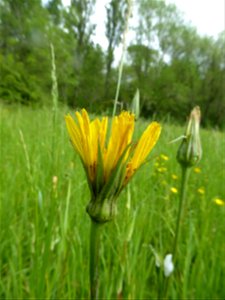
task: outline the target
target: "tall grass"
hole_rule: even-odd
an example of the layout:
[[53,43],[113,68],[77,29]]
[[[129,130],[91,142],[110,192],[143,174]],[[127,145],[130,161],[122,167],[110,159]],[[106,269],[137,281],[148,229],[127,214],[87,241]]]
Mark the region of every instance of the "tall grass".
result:
[[[1,107],[1,125],[0,180],[1,184],[0,195],[0,299],[87,299],[89,294],[88,249],[88,238],[90,219],[85,211],[90,195],[81,163],[69,144],[64,122],[65,108],[60,108],[56,117],[55,132],[57,140],[55,152],[55,173],[52,175],[52,126],[51,111],[47,109],[40,109]],[[162,282],[163,273],[155,267],[155,259],[152,248],[163,257],[172,250],[178,202],[178,195],[171,192],[170,187],[179,188],[179,182],[171,176],[176,175],[180,178],[179,167],[175,159],[178,144],[167,143],[183,133],[183,128],[169,124],[164,124],[161,138],[151,155],[150,163],[141,168],[130,184],[130,191],[124,190],[120,197],[118,215],[115,221],[108,224],[104,234],[104,246],[100,264],[102,277],[100,288],[100,296],[105,299],[154,299],[158,297]],[[224,299],[225,255],[225,228],[224,224],[225,206],[217,206],[213,200],[216,196],[225,200],[224,184],[225,180],[225,136],[222,132],[202,130],[203,158],[200,164],[201,173],[191,172],[187,200],[178,248],[176,271],[172,274],[168,295],[174,299]],[[143,120],[138,123],[137,137],[147,124]],[[130,193],[131,208],[127,207],[127,193]],[[168,162],[158,157],[163,153],[169,157]],[[199,188],[204,188],[205,193],[199,193]],[[58,180],[53,182],[53,176],[57,176]]]

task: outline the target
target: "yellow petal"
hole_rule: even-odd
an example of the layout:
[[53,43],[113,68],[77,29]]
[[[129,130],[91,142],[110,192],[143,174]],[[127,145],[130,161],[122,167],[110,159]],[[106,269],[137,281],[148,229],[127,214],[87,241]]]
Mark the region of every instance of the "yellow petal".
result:
[[[134,129],[134,115],[130,113],[126,112],[122,112],[119,116],[114,117],[112,123],[111,135],[109,140],[108,147],[107,147],[104,155],[105,169],[105,177],[106,181],[112,171],[115,167],[117,163],[121,156],[124,152],[127,147],[131,142],[132,137]],[[127,153],[124,159],[126,159],[128,154],[129,153]]]
[[124,181],[124,185],[126,185],[131,178],[135,172],[144,162],[150,152],[156,143],[160,135],[161,131],[161,126],[156,122],[152,122],[147,128],[142,135],[138,143],[135,148],[133,156],[129,162],[128,163],[126,169],[126,175]]
[[83,152],[83,148],[82,148],[80,132],[78,127],[71,116],[69,115],[68,114],[65,118],[67,128],[72,144],[73,145],[75,149],[84,161]]
[[108,125],[108,119],[109,118],[105,117],[103,118],[102,119],[102,120],[99,125],[99,139],[100,147],[102,150],[102,154],[104,151],[106,141],[106,137]]
[[100,145],[100,149],[104,152],[106,136],[108,123],[108,118],[104,117],[101,121],[97,118],[91,122],[90,121],[88,114],[85,109],[82,109],[81,113],[77,111],[76,114],[77,124],[70,115],[65,116],[66,123],[70,138],[75,149],[81,157],[84,164],[88,173],[88,176],[91,181],[94,181],[96,174],[96,170],[98,155],[99,143]]
[[91,141],[90,121],[87,113],[85,109],[82,109],[82,113],[81,114],[78,112],[75,113],[78,121],[78,126],[80,133],[82,147],[84,159],[85,163],[88,168],[92,168],[93,160],[93,152],[96,150],[92,148]]
[[147,128],[142,135],[135,149],[134,154],[131,160],[131,163],[134,169],[136,169],[141,165],[142,165],[145,160],[150,152],[153,148],[157,141],[160,135],[161,131],[161,126],[156,122],[152,122]]

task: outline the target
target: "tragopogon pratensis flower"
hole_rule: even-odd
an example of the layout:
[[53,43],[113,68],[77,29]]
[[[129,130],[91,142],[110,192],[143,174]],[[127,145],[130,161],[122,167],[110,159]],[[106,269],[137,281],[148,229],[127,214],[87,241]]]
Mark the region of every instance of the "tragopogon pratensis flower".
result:
[[75,150],[79,155],[83,164],[87,177],[91,193],[91,200],[87,207],[87,211],[92,219],[96,222],[105,222],[111,220],[114,216],[116,212],[116,200],[119,194],[124,187],[130,180],[140,166],[145,162],[148,155],[158,140],[161,130],[160,125],[156,122],[152,122],[143,133],[140,139],[136,145],[132,144],[132,139],[134,128],[135,119],[133,114],[125,111],[121,112],[119,116],[113,117],[111,129],[108,131],[108,117],[103,117],[102,119],[96,118],[92,121],[90,121],[87,111],[83,108],[81,112],[76,111],[76,121],[68,114],[65,119],[67,127],[72,144]]

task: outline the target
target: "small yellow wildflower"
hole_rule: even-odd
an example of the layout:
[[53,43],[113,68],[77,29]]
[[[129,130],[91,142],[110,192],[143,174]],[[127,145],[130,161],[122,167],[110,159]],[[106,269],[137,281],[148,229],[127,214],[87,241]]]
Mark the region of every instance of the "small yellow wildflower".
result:
[[74,168],[74,162],[72,160],[69,165],[69,168],[72,169]]
[[215,198],[214,200],[215,204],[219,205],[220,206],[224,206],[225,205],[225,201],[223,201],[223,200],[219,198]]
[[52,178],[53,190],[56,190],[57,189],[58,177],[57,176],[53,176]]
[[157,171],[160,173],[165,173],[167,170],[168,169],[164,167],[161,167],[157,168]]
[[173,180],[177,180],[178,178],[179,177],[175,174],[172,174],[171,176]]
[[171,187],[170,190],[172,193],[177,194],[178,192],[177,188],[173,187]]
[[134,114],[124,111],[120,115],[113,118],[109,137],[107,141],[108,121],[108,117],[103,117],[101,121],[98,117],[91,122],[86,110],[82,109],[81,113],[76,111],[76,122],[69,114],[65,118],[67,127],[70,138],[75,151],[79,154],[86,172],[92,197],[91,201],[88,206],[87,210],[92,219],[97,222],[106,222],[113,218],[116,209],[115,204],[115,200],[123,188],[130,180],[140,166],[144,164],[148,155],[158,140],[161,130],[161,126],[156,122],[152,122],[143,133],[138,142],[134,145],[131,143],[133,134],[135,121]]
[[197,192],[202,195],[206,194],[205,193],[205,191],[204,187],[199,187],[201,188],[198,188]]
[[52,181],[53,185],[57,185],[58,179],[58,177],[57,176],[53,176],[52,179]]
[[198,174],[199,173],[201,173],[201,169],[199,167],[195,167],[194,170],[194,172]]
[[162,187],[163,186],[167,186],[167,182],[164,180],[162,181],[161,182]]
[[167,161],[169,160],[169,157],[163,154],[160,155],[160,156],[162,160]]

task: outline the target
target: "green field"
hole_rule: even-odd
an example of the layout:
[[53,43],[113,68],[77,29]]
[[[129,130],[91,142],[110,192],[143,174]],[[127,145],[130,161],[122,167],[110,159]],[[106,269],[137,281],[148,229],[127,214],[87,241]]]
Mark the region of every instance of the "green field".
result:
[[[90,197],[85,175],[82,165],[70,144],[64,121],[64,114],[70,110],[63,108],[59,109],[55,129],[52,125],[52,110],[1,106],[1,115],[0,184],[0,299],[87,299],[89,295],[89,239],[90,219],[85,209]],[[179,198],[180,168],[176,160],[176,153],[179,143],[167,143],[184,133],[184,127],[167,124],[162,121],[163,130],[159,141],[150,156],[150,162],[140,169],[129,185],[120,195],[118,203],[118,215],[115,221],[107,224],[103,234],[103,247],[101,253],[101,266],[100,295],[102,299],[156,299],[162,297],[163,271],[155,267],[155,259],[152,248],[162,257],[171,252],[172,248]],[[174,272],[171,276],[168,293],[169,299],[225,299],[224,283],[225,273],[225,206],[216,204],[215,199],[219,198],[225,201],[225,134],[215,130],[201,130],[203,157],[197,168],[191,172],[178,250],[177,261]],[[148,122],[143,120],[137,120],[135,136],[138,138]],[[171,188],[176,188],[178,193],[172,192]]]

